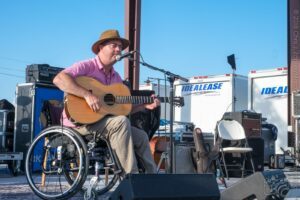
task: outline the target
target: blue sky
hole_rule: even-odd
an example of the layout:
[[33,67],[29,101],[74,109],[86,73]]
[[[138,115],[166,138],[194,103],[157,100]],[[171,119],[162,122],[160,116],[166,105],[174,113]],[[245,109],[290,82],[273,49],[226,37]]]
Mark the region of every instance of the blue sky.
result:
[[[218,75],[232,72],[226,57],[231,54],[235,53],[237,69],[235,73],[247,76],[250,70],[266,69],[287,66],[287,0],[164,0],[142,0],[141,23],[141,54],[147,63],[185,77],[205,75]],[[77,61],[95,56],[91,51],[91,45],[98,39],[101,32],[107,29],[117,29],[124,35],[125,0],[28,0],[24,1],[14,0],[1,0],[0,25],[1,34],[0,41],[0,99],[7,99],[12,102],[14,101],[16,84],[25,83],[25,67],[30,64],[46,63],[53,66],[65,68]],[[149,77],[164,78],[162,73],[153,71],[141,65],[141,74],[140,83],[142,83]],[[116,63],[115,69],[124,75],[123,61]]]

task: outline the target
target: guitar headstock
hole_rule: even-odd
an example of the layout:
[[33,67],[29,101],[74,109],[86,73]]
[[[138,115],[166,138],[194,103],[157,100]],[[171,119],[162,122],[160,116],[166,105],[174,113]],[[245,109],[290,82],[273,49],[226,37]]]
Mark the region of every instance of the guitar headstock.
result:
[[173,103],[175,106],[182,107],[184,106],[184,98],[183,97],[179,97],[177,96],[173,98]]

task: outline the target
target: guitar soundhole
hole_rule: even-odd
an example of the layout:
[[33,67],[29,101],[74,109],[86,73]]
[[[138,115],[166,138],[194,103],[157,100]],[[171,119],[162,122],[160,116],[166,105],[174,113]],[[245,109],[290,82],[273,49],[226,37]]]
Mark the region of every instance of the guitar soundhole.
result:
[[111,94],[106,94],[104,97],[104,101],[107,105],[112,106],[115,102],[115,97]]

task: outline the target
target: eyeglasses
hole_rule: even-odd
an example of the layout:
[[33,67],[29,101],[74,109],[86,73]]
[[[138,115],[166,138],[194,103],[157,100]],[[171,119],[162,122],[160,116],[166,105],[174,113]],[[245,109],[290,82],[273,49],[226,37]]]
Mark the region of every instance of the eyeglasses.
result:
[[114,43],[110,43],[106,45],[110,46],[110,48],[114,49],[118,47],[120,47],[118,48],[122,50],[123,48],[124,47],[120,44]]

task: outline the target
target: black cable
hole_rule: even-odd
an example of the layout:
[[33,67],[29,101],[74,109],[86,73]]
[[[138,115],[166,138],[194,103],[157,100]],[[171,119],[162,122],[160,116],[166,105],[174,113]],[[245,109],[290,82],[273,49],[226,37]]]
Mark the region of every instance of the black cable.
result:
[[0,59],[10,60],[23,63],[33,63],[35,62],[23,60],[12,58],[0,56]]
[[0,75],[10,76],[20,78],[24,78],[24,76],[20,76],[6,73],[1,73],[0,71]]

